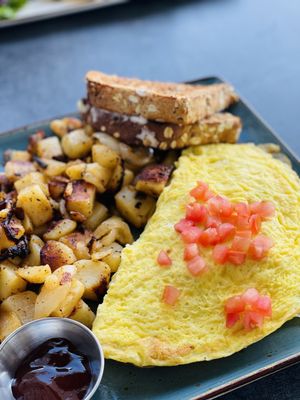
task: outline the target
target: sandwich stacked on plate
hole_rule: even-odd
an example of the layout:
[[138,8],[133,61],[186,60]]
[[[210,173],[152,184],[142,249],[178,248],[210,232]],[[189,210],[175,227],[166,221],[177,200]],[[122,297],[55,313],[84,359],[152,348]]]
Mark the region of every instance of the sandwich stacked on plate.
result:
[[83,103],[82,111],[83,119],[95,129],[109,134],[123,142],[130,145],[150,147],[163,150],[172,149],[178,149],[194,145],[225,142],[234,144],[238,139],[241,129],[241,122],[239,118],[227,112],[221,112],[239,99],[231,85],[225,83],[208,85],[196,85],[153,82],[107,75],[100,72],[90,71],[87,75],[87,98]]

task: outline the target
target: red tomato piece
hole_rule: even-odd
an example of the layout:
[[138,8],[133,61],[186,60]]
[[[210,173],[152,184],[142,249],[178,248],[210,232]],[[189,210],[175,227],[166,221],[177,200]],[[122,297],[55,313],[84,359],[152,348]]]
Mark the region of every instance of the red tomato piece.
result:
[[233,208],[233,207],[229,200],[221,196],[217,195],[209,199],[207,203],[209,211],[210,211],[211,215],[224,217],[228,217],[232,214]]
[[239,216],[245,217],[249,217],[250,215],[250,208],[248,204],[243,202],[239,202],[241,203],[237,203],[234,205],[234,209]]
[[262,315],[267,316],[271,316],[272,314],[272,310],[271,301],[270,297],[265,295],[266,296],[260,296],[256,303],[256,308]]
[[230,240],[234,235],[236,230],[234,225],[229,223],[224,223],[219,226],[218,227],[218,234],[221,242],[228,240]]
[[204,196],[203,201],[207,201],[216,195],[215,194],[213,191],[212,191],[208,189],[204,194]]
[[185,246],[184,255],[184,260],[187,261],[188,261],[199,255],[199,251],[198,246],[196,243],[190,243]]
[[247,304],[253,306],[251,307],[255,307],[257,302],[259,298],[259,292],[254,288],[250,288],[246,290],[242,296],[243,301]]
[[237,215],[235,225],[238,231],[239,230],[250,230],[250,227],[249,218],[244,216]]
[[194,226],[192,226],[182,232],[181,235],[182,240],[186,243],[197,243],[201,236],[202,232],[203,231],[199,228]]
[[239,314],[227,314],[226,317],[226,327],[229,328],[230,328],[235,325],[235,324],[239,319]]
[[268,252],[273,245],[273,243],[272,239],[262,235],[258,235],[251,243],[249,249],[249,254],[252,259],[256,260],[260,260],[265,257],[267,256]]
[[214,247],[213,252],[213,258],[216,263],[220,264],[224,264],[226,261],[228,251],[228,247],[222,244],[218,244]]
[[249,331],[257,327],[262,327],[264,318],[260,313],[253,311],[246,311],[244,314],[243,320],[243,324],[246,331]]
[[190,195],[195,198],[195,199],[199,201],[203,201],[205,197],[205,193],[208,189],[208,184],[205,183],[201,181],[198,181],[197,186],[190,191]]
[[190,220],[188,220],[184,218],[185,219],[182,219],[177,223],[174,225],[174,229],[178,232],[181,233],[185,230],[193,226],[195,224]]
[[166,251],[162,250],[161,250],[157,258],[157,261],[160,266],[164,267],[168,267],[172,265],[172,261],[170,257],[169,256]]
[[177,301],[180,295],[180,291],[175,287],[171,285],[166,285],[164,289],[163,295],[162,298],[163,302],[169,305],[174,305]]
[[258,234],[261,228],[261,219],[260,215],[256,214],[254,214],[250,216],[249,220],[250,228],[252,232],[254,235]]
[[241,251],[238,251],[230,249],[227,254],[227,261],[235,265],[240,265],[245,262],[246,257],[246,253]]
[[252,232],[249,230],[237,230],[236,232],[236,236],[243,237],[241,238],[251,239],[252,235]]
[[229,314],[236,314],[244,311],[245,307],[245,303],[242,297],[243,296],[238,295],[236,296],[231,297],[226,301],[225,306],[225,312]]
[[199,237],[199,243],[204,246],[208,246],[217,244],[219,241],[220,240],[217,229],[215,228],[208,228],[201,232],[201,233]]
[[272,202],[268,201],[260,201],[262,202],[257,202],[250,204],[250,210],[252,214],[256,214],[260,215],[262,219],[267,219],[273,217],[275,213],[275,207]]
[[188,204],[186,208],[186,219],[190,220],[197,223],[202,223],[206,220],[207,214],[208,213],[206,207],[196,202],[190,204]]
[[187,267],[189,271],[193,276],[197,276],[201,274],[207,270],[206,264],[204,259],[200,256],[197,256],[195,257],[187,263]]
[[[240,252],[244,252],[245,254],[248,250],[250,246],[251,240],[251,238],[243,237],[244,236],[239,236],[237,232],[233,239],[231,247],[231,249]],[[251,232],[250,233],[251,235]]]
[[207,217],[205,221],[205,227],[208,228],[217,228],[220,224],[221,226],[221,221],[215,216],[207,215]]

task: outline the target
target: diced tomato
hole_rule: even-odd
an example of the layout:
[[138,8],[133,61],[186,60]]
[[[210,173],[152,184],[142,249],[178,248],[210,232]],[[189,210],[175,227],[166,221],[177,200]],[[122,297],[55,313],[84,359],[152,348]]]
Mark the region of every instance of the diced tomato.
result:
[[220,224],[221,226],[221,221],[215,216],[208,215],[205,221],[205,227],[208,228],[217,228]]
[[203,201],[207,201],[216,195],[214,192],[208,189],[204,194],[204,196]]
[[271,300],[268,296],[261,296],[258,291],[254,288],[248,288],[242,295],[234,296],[230,298],[226,301],[224,309],[226,316],[226,326],[229,328],[233,326],[240,319],[246,331],[248,331],[256,327],[261,327],[263,323],[265,317],[269,317],[272,315]]
[[190,220],[197,223],[202,223],[206,220],[207,214],[207,208],[203,205],[200,204],[196,202],[193,203],[189,204],[188,204],[186,208],[186,219]]
[[247,311],[244,313],[243,324],[246,331],[249,331],[256,327],[262,328],[264,316],[259,313],[254,311]]
[[272,311],[271,300],[269,296],[260,296],[256,304],[256,308],[259,312],[265,316],[270,316],[272,315]]
[[204,246],[207,246],[214,245],[218,243],[220,239],[219,238],[218,232],[216,228],[208,228],[201,232],[201,233],[199,237],[199,243]]
[[205,198],[205,193],[208,189],[208,184],[204,183],[205,182],[198,181],[197,186],[190,191],[190,195],[195,198],[195,199],[199,201],[203,201]]
[[235,229],[234,225],[233,225],[229,223],[224,223],[219,226],[218,227],[218,234],[221,242],[223,242],[227,240],[229,240],[234,236],[235,232],[236,229]]
[[181,235],[182,240],[186,243],[197,243],[201,237],[202,231],[201,229],[195,226],[192,226],[182,232]]
[[228,217],[232,214],[233,208],[233,207],[229,200],[221,196],[217,195],[209,199],[207,203],[208,208],[211,214],[211,215],[224,217]]
[[254,214],[250,216],[249,220],[250,228],[252,232],[254,235],[258,234],[261,228],[261,219],[260,215],[256,214]]
[[241,203],[237,203],[234,205],[234,209],[239,216],[245,217],[249,217],[250,213],[250,209],[248,204],[243,202],[239,202]]
[[199,251],[198,246],[196,243],[190,243],[185,246],[184,255],[184,260],[187,261],[188,261],[199,255]]
[[238,215],[236,218],[235,227],[236,225],[237,230],[250,230],[250,226],[249,219],[248,217]]
[[227,314],[226,317],[226,327],[229,328],[230,328],[235,325],[235,324],[239,319],[239,314]]
[[162,250],[161,250],[157,258],[157,261],[160,266],[164,267],[168,267],[172,265],[172,261],[170,257],[169,256],[166,251]]
[[[239,232],[237,232],[233,239],[231,247],[231,249],[237,251],[246,253],[248,251],[251,241],[251,231],[250,233],[250,237],[245,237],[241,235],[239,235]],[[249,232],[247,231],[240,231],[243,232]]]
[[273,240],[263,235],[259,235],[254,239],[252,241],[249,248],[249,254],[252,259],[256,260],[260,260],[265,257],[267,256],[268,252],[273,245]]
[[227,261],[235,265],[240,265],[245,262],[246,257],[246,253],[241,251],[238,251],[230,249],[227,254]]
[[193,226],[195,224],[190,220],[188,220],[184,218],[185,219],[182,219],[177,223],[174,225],[174,229],[178,232],[181,233],[185,230]]
[[241,312],[244,311],[245,307],[245,303],[242,297],[243,296],[238,295],[236,296],[231,297],[226,301],[225,306],[225,312],[229,314],[236,314]]
[[250,205],[250,209],[252,214],[256,214],[260,215],[262,219],[267,219],[273,217],[275,213],[275,207],[272,202],[268,201],[262,201],[260,202],[255,202],[251,204]]
[[242,296],[243,301],[247,304],[253,306],[251,307],[255,307],[257,302],[259,298],[259,292],[254,288],[250,288],[246,290]]
[[197,256],[195,257],[187,263],[187,267],[189,271],[193,276],[197,276],[201,274],[207,270],[206,264],[204,259],[200,256]]
[[175,287],[171,285],[166,285],[164,289],[163,295],[162,298],[163,302],[169,305],[174,305],[177,301],[180,295],[180,291]]
[[224,264],[226,261],[228,251],[228,247],[222,244],[218,244],[214,247],[213,252],[213,258],[216,263],[220,264]]

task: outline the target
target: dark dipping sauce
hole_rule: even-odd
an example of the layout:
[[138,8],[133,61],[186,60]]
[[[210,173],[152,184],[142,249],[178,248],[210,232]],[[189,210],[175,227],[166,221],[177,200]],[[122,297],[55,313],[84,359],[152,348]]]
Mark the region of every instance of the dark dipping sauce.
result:
[[90,385],[92,376],[89,361],[87,357],[79,352],[71,342],[65,339],[59,338],[54,338],[46,341],[39,346],[26,357],[16,371],[14,379],[12,383],[12,391],[15,399],[20,400],[79,400],[83,399]]

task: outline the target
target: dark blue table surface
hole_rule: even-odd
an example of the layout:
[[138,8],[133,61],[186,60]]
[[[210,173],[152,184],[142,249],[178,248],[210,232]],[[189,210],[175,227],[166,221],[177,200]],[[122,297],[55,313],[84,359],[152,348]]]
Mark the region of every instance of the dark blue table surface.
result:
[[[299,121],[300,107],[300,0],[221,0],[185,1],[165,1],[140,1],[72,16],[6,29],[0,30],[0,132],[39,120],[74,111],[76,102],[85,92],[84,75],[89,69],[98,69],[106,72],[151,79],[177,81],[191,80],[208,75],[219,75],[230,81],[294,150],[300,156],[300,125]],[[300,365],[297,365],[222,397],[225,400],[271,400],[300,399]]]

